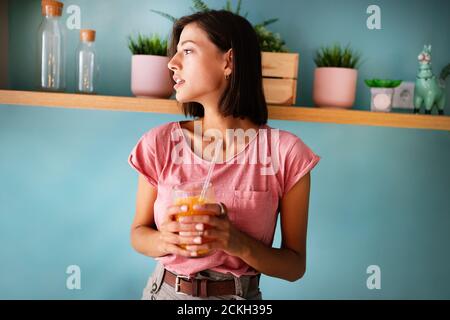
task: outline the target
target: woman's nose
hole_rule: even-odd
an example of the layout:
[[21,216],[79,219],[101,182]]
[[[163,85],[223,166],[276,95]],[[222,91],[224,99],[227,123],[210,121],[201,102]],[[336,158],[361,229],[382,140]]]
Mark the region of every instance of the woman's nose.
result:
[[176,59],[175,60],[176,56],[176,54],[168,63],[168,68],[173,71],[177,70],[179,69],[179,65]]

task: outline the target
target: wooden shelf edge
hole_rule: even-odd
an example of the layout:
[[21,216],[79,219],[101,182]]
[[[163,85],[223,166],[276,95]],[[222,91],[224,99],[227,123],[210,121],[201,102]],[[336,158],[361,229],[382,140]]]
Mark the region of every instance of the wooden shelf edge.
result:
[[181,113],[181,109],[177,107],[176,101],[167,99],[152,99],[128,97],[107,96],[97,95],[74,94],[70,93],[54,93],[27,91],[0,90],[0,104],[8,104],[30,106],[68,108],[91,109],[121,111],[144,112],[165,113],[174,114]]
[[[325,109],[321,108],[276,106],[269,106],[269,119],[325,123],[404,128],[424,129],[450,131],[450,116],[445,116],[414,114],[386,113],[355,110]],[[104,110],[177,114],[183,114],[177,101],[168,99],[152,99],[127,97],[76,94],[66,93],[55,93],[9,90],[0,90],[0,104],[49,107],[91,109]]]

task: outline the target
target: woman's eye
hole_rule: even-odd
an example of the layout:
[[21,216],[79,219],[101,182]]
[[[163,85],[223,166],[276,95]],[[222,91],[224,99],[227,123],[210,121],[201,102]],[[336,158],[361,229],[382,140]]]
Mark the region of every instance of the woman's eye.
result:
[[189,49],[184,49],[183,51],[185,55],[190,53],[193,51]]

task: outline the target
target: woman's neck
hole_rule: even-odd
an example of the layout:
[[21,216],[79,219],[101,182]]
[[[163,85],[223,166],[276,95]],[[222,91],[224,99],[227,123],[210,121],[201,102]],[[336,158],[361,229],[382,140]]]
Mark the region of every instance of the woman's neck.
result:
[[220,113],[216,112],[211,112],[205,108],[204,116],[201,120],[202,127],[203,133],[207,132],[210,129],[219,130],[224,138],[228,128],[229,129],[234,130],[238,129],[242,129],[245,131],[251,128],[257,130],[258,126],[256,125],[248,119],[235,118],[232,116],[223,117]]

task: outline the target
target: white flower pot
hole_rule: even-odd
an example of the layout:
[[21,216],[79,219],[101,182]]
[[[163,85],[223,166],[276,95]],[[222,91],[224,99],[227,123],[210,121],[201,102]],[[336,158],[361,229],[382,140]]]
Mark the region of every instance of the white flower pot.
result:
[[393,88],[371,88],[371,111],[386,112],[390,112],[392,109],[392,104],[393,100],[394,90]]

